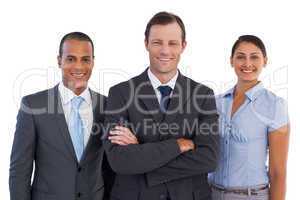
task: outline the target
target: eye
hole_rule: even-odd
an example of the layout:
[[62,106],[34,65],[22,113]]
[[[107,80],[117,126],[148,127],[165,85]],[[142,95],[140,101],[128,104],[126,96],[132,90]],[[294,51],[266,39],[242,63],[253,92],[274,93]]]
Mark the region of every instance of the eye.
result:
[[91,60],[90,58],[83,58],[83,62],[88,64],[92,61]]
[[67,60],[65,61],[70,63],[75,61],[76,60],[72,57],[68,57],[65,59]]
[[255,55],[254,55],[250,57],[252,58],[251,59],[255,60],[259,59],[259,56]]
[[169,45],[172,46],[176,46],[180,44],[176,42],[175,42],[170,42]]
[[239,56],[236,56],[236,59],[240,60],[245,59],[245,56],[241,55],[237,55]]
[[156,46],[161,45],[161,42],[159,41],[153,41],[152,44]]

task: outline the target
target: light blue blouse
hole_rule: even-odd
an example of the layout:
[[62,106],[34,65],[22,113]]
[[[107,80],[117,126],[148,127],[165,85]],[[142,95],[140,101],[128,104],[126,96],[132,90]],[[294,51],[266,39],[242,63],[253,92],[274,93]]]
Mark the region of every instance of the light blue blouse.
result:
[[264,88],[261,82],[247,91],[245,101],[234,114],[231,119],[231,113],[234,88],[217,97],[216,100],[218,112],[220,116],[219,120],[220,126],[219,131],[221,138],[220,149],[221,149],[218,168],[214,173],[209,174],[209,179],[211,183],[227,188],[234,187],[250,187],[269,183],[267,162],[268,156],[268,133],[269,133],[285,125],[289,122],[288,116],[287,105],[286,101]]

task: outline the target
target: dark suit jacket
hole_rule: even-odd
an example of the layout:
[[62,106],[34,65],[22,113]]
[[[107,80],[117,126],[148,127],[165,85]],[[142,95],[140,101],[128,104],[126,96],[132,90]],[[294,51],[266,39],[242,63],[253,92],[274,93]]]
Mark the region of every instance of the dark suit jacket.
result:
[[[150,200],[165,199],[167,195],[173,200],[206,200],[211,199],[211,192],[207,180],[207,173],[212,171],[216,168],[219,148],[218,123],[218,118],[213,91],[209,88],[190,79],[179,73],[168,109],[170,113],[165,115],[159,111],[159,104],[153,88],[148,77],[147,70],[140,75],[126,82],[121,83],[111,88],[109,92],[105,124],[111,128],[118,123],[129,127],[136,135],[140,144],[124,146],[113,144],[110,141],[106,140],[104,145],[106,150],[109,162],[112,168],[117,174],[111,194],[111,199],[118,200]],[[192,139],[196,147],[194,151],[185,152],[181,154],[176,139],[185,138]]]
[[[23,97],[21,107],[18,114],[15,135],[11,155],[9,182],[11,200],[72,200],[76,199],[93,200],[99,200],[103,199],[104,191],[104,182],[103,177],[108,170],[109,165],[103,163],[103,155],[104,151],[101,138],[103,135],[98,126],[94,126],[91,135],[80,162],[77,161],[75,153],[64,114],[58,89],[58,85],[53,88],[31,95]],[[94,123],[103,124],[104,118],[104,108],[107,98],[90,90],[92,99]],[[31,185],[31,178],[34,167],[34,173],[33,182]]]

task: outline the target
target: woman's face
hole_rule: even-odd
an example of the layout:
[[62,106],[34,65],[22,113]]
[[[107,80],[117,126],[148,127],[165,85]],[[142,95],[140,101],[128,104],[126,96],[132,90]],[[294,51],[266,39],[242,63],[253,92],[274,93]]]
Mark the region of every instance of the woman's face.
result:
[[261,72],[263,67],[265,66],[267,62],[267,58],[265,57],[264,56],[260,48],[259,48],[255,45],[253,43],[247,42],[241,42],[236,49],[234,53],[231,58],[231,64],[234,69],[239,81],[246,82],[258,81],[257,80]]

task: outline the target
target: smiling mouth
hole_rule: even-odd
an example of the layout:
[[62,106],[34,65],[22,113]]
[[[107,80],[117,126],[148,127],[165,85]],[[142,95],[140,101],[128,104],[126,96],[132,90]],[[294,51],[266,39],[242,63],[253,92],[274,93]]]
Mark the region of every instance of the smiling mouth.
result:
[[86,73],[71,73],[72,76],[76,78],[80,78],[84,77]]
[[256,70],[245,69],[240,70],[244,73],[251,73],[255,71]]
[[169,62],[173,60],[173,58],[156,58],[161,62]]

